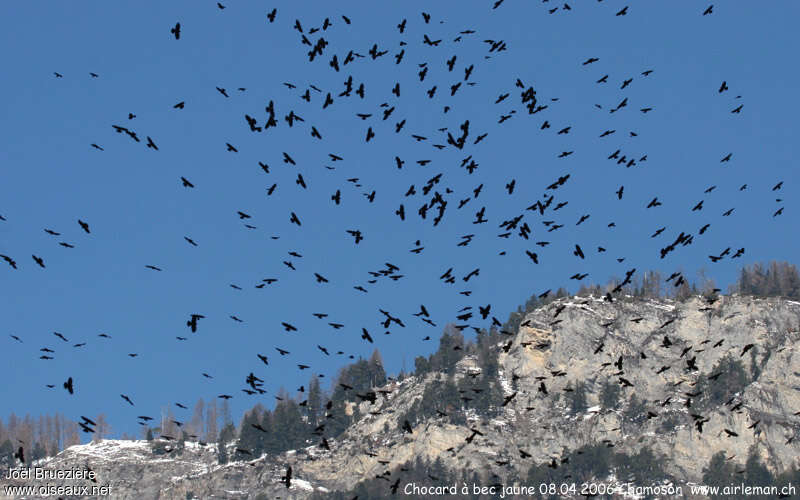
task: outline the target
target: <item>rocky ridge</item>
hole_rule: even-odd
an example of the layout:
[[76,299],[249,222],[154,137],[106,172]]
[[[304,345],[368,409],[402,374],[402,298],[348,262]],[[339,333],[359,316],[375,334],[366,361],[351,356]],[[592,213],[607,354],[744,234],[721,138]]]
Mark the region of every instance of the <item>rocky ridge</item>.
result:
[[[487,483],[523,478],[533,463],[545,463],[588,444],[606,443],[631,456],[644,446],[665,457],[664,469],[683,482],[701,482],[704,467],[715,453],[722,450],[740,466],[753,451],[771,471],[779,472],[800,464],[800,415],[800,303],[781,299],[732,296],[698,297],[682,302],[621,298],[612,303],[593,297],[559,299],[526,315],[518,331],[499,344],[500,384],[506,397],[515,396],[490,419],[467,409],[467,426],[451,424],[447,417],[428,418],[414,425],[412,434],[403,431],[398,420],[434,380],[446,376],[437,372],[390,382],[376,401],[356,404],[361,418],[336,439],[328,439],[331,451],[311,443],[307,448],[221,465],[217,463],[217,446],[187,442],[181,456],[154,455],[148,441],[107,441],[73,447],[34,465],[51,469],[90,468],[96,472],[100,483],[111,483],[114,498],[259,498],[307,498],[314,493],[351,489],[361,480],[373,478],[418,457],[432,461],[438,458],[447,469],[478,471]],[[695,424],[699,394],[690,408],[684,404],[702,377],[711,388],[714,382],[708,380],[726,357],[740,362],[748,380],[730,401],[705,403],[701,433]],[[634,394],[655,417],[631,418],[628,408],[630,397]],[[585,394],[587,407],[577,412],[570,408],[568,394],[580,386]],[[622,386],[617,404],[603,405],[603,389],[610,383]],[[456,378],[481,369],[469,355],[459,362]],[[280,479],[289,464],[293,469],[292,487],[287,490]],[[40,484],[35,481],[17,479],[16,484]],[[467,442],[474,428],[482,434]],[[521,459],[520,448],[532,457]],[[2,478],[0,487],[14,482]]]

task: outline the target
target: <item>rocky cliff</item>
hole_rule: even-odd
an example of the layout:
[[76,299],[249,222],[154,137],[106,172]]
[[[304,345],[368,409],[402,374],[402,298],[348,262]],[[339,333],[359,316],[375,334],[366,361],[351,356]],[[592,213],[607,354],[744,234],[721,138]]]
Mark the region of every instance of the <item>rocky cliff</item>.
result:
[[[518,330],[499,343],[499,377],[505,404],[482,416],[468,408],[451,410],[466,413],[466,425],[452,424],[449,416],[437,415],[415,422],[411,433],[403,430],[401,418],[434,380],[446,377],[438,372],[391,382],[372,404],[368,401],[358,403],[359,420],[337,438],[328,440],[330,451],[312,442],[306,449],[218,465],[216,444],[187,443],[180,454],[170,451],[175,444],[165,444],[165,453],[155,455],[150,442],[110,441],[73,447],[34,465],[49,469],[90,469],[96,473],[98,484],[110,484],[113,498],[304,498],[351,490],[358,482],[380,476],[402,479],[401,465],[417,458],[440,461],[446,469],[476,471],[484,484],[520,482],[532,464],[550,463],[587,445],[603,444],[633,456],[645,446],[662,458],[661,464],[675,482],[701,482],[704,468],[714,454],[722,450],[731,463],[740,468],[753,453],[775,474],[800,465],[800,367],[800,303],[787,300],[732,296],[696,297],[682,303],[624,298],[611,302],[591,297],[560,299],[527,314]],[[473,375],[481,369],[469,355],[459,362],[456,378]],[[26,479],[8,480],[4,475],[1,484],[41,485],[51,481]],[[281,478],[292,465],[291,487],[287,489]],[[89,480],[64,480],[55,483],[93,485]],[[612,474],[599,479],[621,481]]]

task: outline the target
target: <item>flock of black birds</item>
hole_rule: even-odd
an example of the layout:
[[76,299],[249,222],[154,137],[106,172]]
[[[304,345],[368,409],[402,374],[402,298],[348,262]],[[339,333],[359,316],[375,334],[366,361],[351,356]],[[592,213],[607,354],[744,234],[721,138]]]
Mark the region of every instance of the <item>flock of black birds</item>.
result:
[[[406,68],[409,64],[401,67],[409,43],[418,43],[425,47],[454,47],[467,37],[478,36],[474,29],[460,30],[449,43],[424,32],[421,36],[409,34],[408,29],[417,24],[424,31],[433,22],[430,14],[423,12],[418,17],[400,20],[395,29],[402,38],[396,48],[376,43],[361,54],[356,48],[333,54],[326,37],[328,30],[356,28],[356,21],[342,14],[340,20],[327,18],[312,28],[298,19],[292,23],[301,47],[306,45],[309,64],[328,58],[327,68],[337,73],[344,72],[362,61],[371,62],[387,56],[394,59],[395,66]],[[544,251],[551,241],[531,241],[533,217],[542,217],[541,224],[548,234],[561,229],[567,222],[556,222],[556,212],[570,202],[556,198],[559,189],[573,177],[574,172],[555,176],[555,180],[543,186],[543,195],[534,201],[523,211],[508,218],[494,217],[501,231],[496,237],[506,240],[514,236],[537,245],[539,249],[525,249],[525,255],[535,265],[545,261]],[[456,210],[461,210],[469,204],[476,205],[485,184],[480,184],[460,198],[454,189],[444,186],[445,173],[438,173],[419,186],[413,183],[404,196],[411,200],[420,193],[430,199],[420,201],[417,210],[407,208],[408,201],[400,202],[392,215],[402,221],[417,215],[423,223],[430,221],[434,227],[441,223],[452,200],[459,201]],[[367,92],[373,90],[364,82],[357,82],[352,73],[346,79],[341,90],[319,88],[312,84],[301,90],[292,82],[283,83],[291,94],[283,105],[288,109],[282,121],[290,128],[300,124],[314,140],[323,140],[323,127],[309,124],[293,109],[291,99],[299,98],[307,103],[318,102],[322,110],[336,105],[343,99],[364,99]],[[455,71],[460,54],[452,54],[440,68],[435,60],[425,61],[412,67],[418,82],[431,86],[424,92],[430,100],[444,100],[475,85],[474,75],[482,69],[474,63],[464,65],[461,72]],[[487,127],[475,134],[475,125],[466,119],[456,130],[441,128],[427,135],[409,134],[414,144],[430,144],[437,150],[463,151],[465,155],[456,171],[447,175],[471,175],[480,165],[474,153],[467,155],[491,134]],[[494,103],[499,105],[516,94],[519,107],[500,114],[497,127],[525,111],[533,119],[542,116],[538,129],[543,133],[555,125],[557,117],[547,113],[559,98],[543,99],[533,87],[516,77],[509,88],[501,91]],[[356,113],[357,123],[367,122],[363,142],[368,143],[384,130],[382,124],[394,114],[403,114],[400,96],[413,91],[397,82],[391,90],[395,103],[384,102],[373,112]],[[270,100],[261,119],[256,112],[244,114],[244,122],[250,132],[263,134],[281,125],[277,102]],[[660,258],[691,244],[712,225],[708,221],[696,231],[690,228],[675,232],[673,239],[660,250]],[[647,161],[647,155],[621,149],[609,153],[606,159],[626,168],[632,168]],[[131,125],[123,126],[115,123],[110,125],[112,130],[156,152],[160,150],[155,139],[145,134],[143,140]],[[481,276],[479,266],[458,276],[452,266],[438,277],[445,284],[466,283]],[[387,261],[384,267],[370,272],[369,285],[386,278],[396,281],[403,278],[400,267]],[[251,397],[265,394],[264,381],[250,370],[243,392]],[[486,50],[481,59],[489,59],[510,49],[504,40],[485,39]],[[407,327],[403,319],[384,309],[379,309],[382,318],[378,324],[386,330],[394,324],[401,328]],[[467,305],[458,312],[456,329],[479,328],[466,323],[473,317],[473,305]],[[201,334],[203,314],[187,312],[186,326],[192,334]],[[184,36],[197,36],[177,21],[168,32],[174,43],[180,43]],[[625,274],[625,279],[604,297],[611,302],[633,278],[637,269],[631,268]],[[731,259],[741,257],[745,251],[743,247],[734,251],[729,247],[708,257],[714,263],[730,255]],[[598,109],[608,109],[610,115],[621,113],[630,104],[628,97],[624,96],[611,106],[595,105]],[[476,227],[491,222],[486,205],[475,208],[473,223]],[[491,314],[492,304],[480,304],[477,313],[483,321],[491,318],[493,326],[501,327],[501,322]],[[638,78],[648,78],[657,70],[644,68],[638,76],[622,78],[619,90],[625,90]],[[617,368],[618,381],[623,388],[633,386],[624,376],[622,357],[612,363],[604,363],[603,367],[613,365]],[[399,135],[407,127],[412,126],[413,116],[401,117],[389,130]],[[427,306],[421,304],[419,312],[412,314],[432,327],[436,326]],[[13,270],[27,271],[18,256],[0,255]],[[582,261],[590,255],[590,247],[575,243],[572,254]],[[293,272],[298,271],[294,264],[304,256],[293,250],[283,264]],[[308,189],[311,174],[298,172],[295,183],[298,189]],[[254,216],[243,211],[234,211],[247,229],[257,229],[250,222]],[[80,390],[80,385],[70,376],[62,385],[70,395]],[[81,416],[80,427],[86,433],[94,433],[96,424],[90,419]],[[102,234],[93,233],[88,222],[77,218],[77,223],[87,236],[103,238]],[[346,230],[356,246],[366,238],[359,228]],[[361,400],[376,402],[378,394],[387,395],[389,390],[354,395]],[[427,74],[439,71],[453,83],[426,81]],[[511,196],[518,187],[516,180],[500,181],[500,186]],[[575,64],[593,68],[603,63],[598,57],[589,57]],[[329,197],[334,207],[345,202],[342,189],[338,189]],[[297,168],[301,167],[289,152],[282,152],[282,163]],[[281,19],[278,9],[274,8],[266,14],[266,24],[272,24]],[[288,210],[287,219],[301,228],[304,222],[295,211]],[[255,284],[255,289],[274,285],[280,278],[268,277]],[[360,325],[361,339],[370,344],[376,341],[366,327]],[[627,191],[621,184],[616,191],[608,194],[610,199],[622,200]],[[478,234],[465,234],[456,246],[467,247]],[[181,187],[188,189],[199,189],[187,176],[180,176]],[[54,349],[42,347],[40,360],[53,360]],[[679,286],[687,280],[677,271],[667,281]],[[256,352],[253,361],[268,366],[269,358],[267,354]],[[610,74],[590,78],[598,85],[609,85]],[[332,152],[327,155],[331,164],[346,163],[346,159]],[[573,10],[568,3],[547,10],[551,14]],[[418,238],[409,252],[417,255],[424,251],[424,246]],[[707,418],[693,414],[695,426],[700,433]],[[289,489],[292,479],[292,469],[290,465],[281,480]],[[573,125],[558,125],[557,135],[570,135]],[[466,446],[483,433],[476,429],[469,429]],[[655,209],[664,204],[655,196],[643,209]],[[288,321],[280,321],[286,333],[297,332],[298,328]],[[408,162],[399,156],[394,156],[393,166],[402,170]],[[686,358],[686,371],[696,371],[696,357]],[[598,134],[600,139],[619,133],[617,128],[611,127]],[[319,272],[313,272],[317,284],[329,284],[329,279]],[[729,113],[740,116],[744,105],[735,101]],[[589,274],[583,271],[569,275],[570,280],[583,281]],[[34,253],[31,259],[42,269],[46,268],[45,259]],[[362,194],[369,204],[379,195],[374,189]],[[545,377],[540,377],[539,392],[545,397],[548,393]],[[325,356],[330,356],[334,349],[317,344],[316,348]],[[279,184],[269,181],[266,196],[272,196]],[[178,113],[190,104],[181,100],[172,106]],[[716,91],[722,95],[729,90],[728,82],[724,80]],[[141,414],[136,420],[144,426],[154,418]],[[239,153],[238,146],[226,141],[225,151]],[[216,91],[225,99],[232,95],[224,87],[216,87]],[[578,226],[589,220],[592,214],[585,213],[573,225]],[[146,264],[144,268],[157,272],[165,271],[160,265]],[[612,14],[617,17],[626,16],[630,8],[626,6]],[[575,150],[565,150],[556,155],[557,159],[568,158]],[[124,403],[135,407],[133,399],[125,394],[119,394]],[[357,283],[352,289],[368,294],[367,285]],[[434,160],[424,158],[414,161],[423,168]],[[402,428],[405,433],[414,433],[411,423],[405,421]],[[270,165],[259,161],[259,166],[266,175],[270,174]],[[565,307],[560,305],[553,314],[553,324],[559,323],[556,319]],[[639,112],[645,115],[653,110],[653,106],[641,105]],[[281,356],[292,355],[288,350],[276,346],[275,351]],[[327,324],[336,331],[346,324],[331,321]],[[49,228],[44,228],[48,235],[58,238],[61,233]],[[71,249],[76,248],[72,242],[60,241],[59,246]],[[719,162],[726,163],[731,161],[733,153],[727,152]],[[198,246],[198,242],[189,236],[183,236],[188,245]],[[58,332],[52,332],[59,340],[69,344],[67,337]],[[692,347],[688,345],[676,359],[684,359]],[[668,350],[672,344],[665,335],[661,347]],[[520,459],[532,457],[529,452],[519,448]],[[319,320],[326,321],[328,313],[312,313]],[[703,211],[703,198],[690,211]],[[704,16],[714,13],[712,4],[700,13]],[[357,177],[346,179],[356,187],[362,187]],[[667,227],[660,227],[649,237],[657,238]],[[99,144],[92,142],[91,147],[101,152],[107,150]],[[515,393],[504,398],[504,407],[516,397]],[[491,10],[499,8],[504,0],[492,2]],[[392,493],[396,493],[400,478],[390,486]],[[328,440],[323,436],[321,447],[330,449]],[[783,185],[782,181],[774,185],[771,191],[779,191]],[[16,456],[24,461],[24,450],[20,447]],[[464,297],[470,297],[470,289],[457,292]],[[686,406],[690,406],[693,393],[687,393]],[[781,206],[771,216],[776,217],[784,213]],[[742,356],[754,345],[750,344],[742,347]],[[731,207],[722,216],[732,216],[735,207]],[[302,371],[311,367],[298,362],[297,367]],[[442,113],[446,115],[452,108],[445,103]],[[597,246],[596,254],[607,252],[605,247]],[[243,322],[237,315],[229,315],[232,321]],[[656,374],[670,370],[671,366],[663,366]],[[176,336],[179,341],[189,341],[189,336]],[[220,399],[231,399],[231,394],[219,394]],[[111,335],[102,332],[99,337],[111,340]],[[13,340],[24,343],[18,335],[10,335]],[[132,122],[137,116],[129,112],[127,119]],[[629,138],[637,137],[639,132],[629,131]],[[84,347],[86,342],[72,344],[74,348]],[[241,285],[229,284],[234,290],[242,290]],[[704,193],[710,194],[717,186],[710,186]],[[320,435],[324,434],[324,423],[317,430]],[[565,372],[555,372],[552,377],[564,376]],[[729,437],[737,437],[735,432],[726,430]],[[555,468],[559,465],[554,457],[551,467]],[[552,290],[541,293],[540,298],[546,297]],[[61,73],[55,72],[55,78],[65,78]],[[441,139],[438,143],[433,137],[438,133]],[[603,348],[602,343],[594,353],[600,353]],[[339,384],[346,390],[353,389],[345,384]],[[503,349],[507,352],[511,345],[510,341]],[[218,9],[223,10],[225,5],[217,3]],[[625,257],[617,257],[617,262],[622,263]],[[648,419],[658,415],[650,411]],[[172,436],[160,436],[164,439],[176,439]],[[247,88],[239,87],[238,92],[245,92]],[[389,481],[387,474],[378,477]],[[98,78],[99,74],[91,73],[91,78]],[[431,336],[424,336],[423,341],[431,340]],[[214,378],[204,371],[203,377]],[[722,346],[722,339],[713,346]],[[739,190],[748,189],[745,183]],[[0,214],[0,221],[8,220]],[[128,353],[132,359],[137,353]],[[738,404],[731,399],[729,405]],[[337,168],[329,165],[328,171]],[[336,354],[345,355],[340,349]],[[616,225],[610,222],[608,229]],[[508,464],[507,460],[496,463]],[[739,408],[732,406],[731,412]],[[435,214],[430,220],[428,214]]]

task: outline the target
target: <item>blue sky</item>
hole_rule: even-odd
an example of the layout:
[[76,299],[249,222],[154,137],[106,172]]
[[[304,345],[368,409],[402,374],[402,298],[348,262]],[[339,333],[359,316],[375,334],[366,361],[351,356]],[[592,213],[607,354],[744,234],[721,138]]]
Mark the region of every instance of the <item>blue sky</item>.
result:
[[[494,11],[491,2],[395,2],[391,4],[310,2],[272,4],[227,1],[222,11],[212,2],[8,2],[0,5],[0,41],[4,47],[0,131],[0,253],[16,260],[17,271],[0,260],[2,350],[8,360],[0,415],[58,412],[74,417],[106,413],[114,432],[138,432],[135,415],[159,415],[163,406],[231,393],[234,418],[258,402],[270,407],[281,385],[291,391],[308,382],[309,372],[297,370],[300,362],[330,381],[348,358],[324,355],[316,346],[367,358],[377,346],[391,374],[438,347],[435,339],[463,306],[475,309],[470,325],[489,327],[477,314],[478,306],[492,305],[491,314],[502,321],[532,294],[564,286],[575,292],[574,273],[590,273],[583,283],[602,283],[631,269],[683,270],[690,279],[700,267],[725,289],[742,264],[768,260],[793,260],[800,246],[795,223],[796,94],[798,71],[791,66],[800,6],[790,2],[774,8],[751,2],[725,2],[703,17],[704,4],[685,1],[631,4],[625,16],[614,16],[627,2],[576,2],[549,15],[557,4],[508,0]],[[500,223],[524,213],[533,235],[498,238]],[[416,212],[438,190],[449,205],[440,224],[434,228],[435,207],[423,221]],[[517,77],[549,108],[530,116],[521,103]],[[268,101],[274,101],[278,126],[257,134],[248,130],[245,113],[264,125]],[[294,25],[297,18],[312,44],[322,35],[329,44],[312,63]],[[432,146],[446,143],[445,126],[455,136],[466,119],[471,125],[464,150]],[[250,371],[266,381],[267,394],[256,399],[240,392]],[[695,241],[660,260],[658,252],[684,230]],[[367,281],[388,262],[398,266],[403,279]],[[339,96],[349,75],[365,88],[365,98]],[[549,193],[556,197],[544,216],[524,209]],[[742,259],[709,262],[726,247],[746,249]],[[606,158],[616,150],[644,161],[628,168]],[[404,320],[385,336],[379,307]],[[437,328],[411,316],[425,303]],[[205,314],[195,335],[185,325],[191,313]],[[469,154],[479,165],[472,175],[459,165]],[[437,278],[452,266],[457,282],[447,285]],[[135,131],[142,143],[114,131],[113,124]],[[71,375],[77,389],[72,397],[59,387]],[[420,192],[427,180],[443,174],[427,197]],[[566,173],[570,179],[555,192],[544,189]],[[487,40],[505,41],[508,50],[490,52]],[[388,54],[373,60],[367,53],[375,43]],[[284,118],[291,111],[305,119],[290,128]],[[38,359],[44,347],[55,350],[53,361]],[[471,87],[462,81],[467,66],[474,65]],[[342,65],[349,50],[367,56]],[[373,346],[360,338],[362,326],[376,339]],[[357,246],[347,230],[360,230],[364,239]],[[476,234],[468,247],[456,246],[465,234]],[[571,254],[575,243],[584,248],[585,261]],[[177,21],[183,29],[178,41],[169,32]],[[488,223],[472,224],[482,206]],[[254,286],[267,277],[279,280],[259,290]],[[531,263],[524,250],[537,251],[540,264]],[[310,35],[328,16],[333,26]],[[477,267],[481,274],[465,283],[461,278]],[[396,109],[384,122],[382,102]],[[424,82],[417,77],[422,62],[429,66]],[[423,45],[423,36],[442,41],[436,46]],[[548,233],[548,219],[565,227]],[[292,323],[299,331],[285,332],[280,322]],[[91,234],[83,232],[77,219],[89,222]],[[327,64],[336,53],[340,72]],[[335,103],[322,110],[327,91]],[[404,204],[405,222],[393,213]],[[159,151],[144,147],[149,135]],[[644,208],[656,196],[662,206]],[[610,114],[625,97],[629,105]],[[376,138],[363,141],[370,125]],[[274,24],[265,16],[277,6]],[[404,35],[395,27],[407,17]],[[289,223],[295,211],[303,226]],[[330,281],[316,284],[315,271]],[[41,270],[30,255],[45,259]],[[313,124],[323,140],[310,137]],[[286,151],[297,165],[282,162]],[[399,66],[393,56],[406,49]],[[457,57],[452,73],[445,61]],[[330,199],[340,189],[341,205]],[[255,353],[270,357],[265,367]],[[182,187],[182,175],[196,187]],[[281,358],[275,346],[292,352]],[[308,189],[295,183],[299,172]],[[515,180],[513,195],[503,187]],[[477,200],[471,190],[484,184]],[[327,321],[346,325],[334,331]],[[450,85],[463,83],[452,97]],[[704,210],[690,211],[702,199]],[[624,184],[622,201],[614,192]],[[418,194],[404,196],[412,184]],[[300,99],[310,89],[311,102]]]

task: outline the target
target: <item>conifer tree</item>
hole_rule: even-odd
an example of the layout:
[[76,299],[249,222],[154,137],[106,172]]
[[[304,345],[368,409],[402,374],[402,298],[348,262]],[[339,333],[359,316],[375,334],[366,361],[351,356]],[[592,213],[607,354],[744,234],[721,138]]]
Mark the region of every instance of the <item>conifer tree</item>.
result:
[[415,369],[414,374],[417,376],[422,376],[430,372],[431,368],[429,360],[423,356],[417,356],[415,359]]
[[605,381],[602,387],[600,395],[600,402],[604,409],[614,409],[617,407],[621,393],[621,388],[619,384],[609,379]]
[[[266,434],[254,426],[261,426],[263,407],[259,404],[254,407],[251,411],[245,413],[241,423],[239,434],[239,447],[250,451],[254,457],[258,457],[265,451],[267,438]],[[237,455],[237,459],[243,459],[246,457]]]
[[571,414],[583,413],[588,407],[586,392],[586,385],[584,382],[580,382],[574,386],[573,391],[565,393],[567,398]]
[[774,484],[775,480],[774,477],[764,464],[762,464],[758,456],[756,447],[754,445],[749,452],[745,467],[746,483],[752,486],[762,486]]
[[725,451],[720,451],[713,455],[708,466],[704,468],[703,481],[704,485],[724,487],[732,483],[734,479],[734,467],[726,460]]
[[37,441],[34,445],[31,455],[31,461],[35,461],[47,457],[47,451],[41,441]]
[[269,410],[265,410],[262,415],[261,426],[268,431],[264,439],[264,451],[270,454],[276,454],[282,451],[279,446],[278,438],[281,432],[281,430],[275,427],[273,419],[273,413]]
[[308,392],[307,405],[305,409],[309,420],[309,425],[316,427],[318,424],[323,411],[323,396],[318,377],[312,374],[308,386]]
[[227,444],[234,439],[236,431],[232,423],[227,423],[221,430],[219,434],[218,449],[218,459],[220,464],[224,464],[228,462]]
[[181,429],[179,433],[179,435],[178,439],[176,443],[175,452],[177,455],[181,455],[185,449],[186,436],[186,432],[185,431]]
[[283,399],[278,402],[273,413],[273,427],[277,432],[276,436],[278,443],[278,448],[282,451],[298,448],[306,444],[306,440],[309,436],[309,429],[308,424],[303,421],[302,416],[303,416],[297,403],[286,393],[285,389],[281,388],[278,395]]
[[0,445],[0,464],[2,464],[6,467],[9,468],[13,467],[14,463],[14,448],[12,443],[9,439],[5,439]]
[[383,366],[383,360],[377,348],[372,351],[369,361],[369,371],[370,387],[383,386],[386,382],[386,373]]

